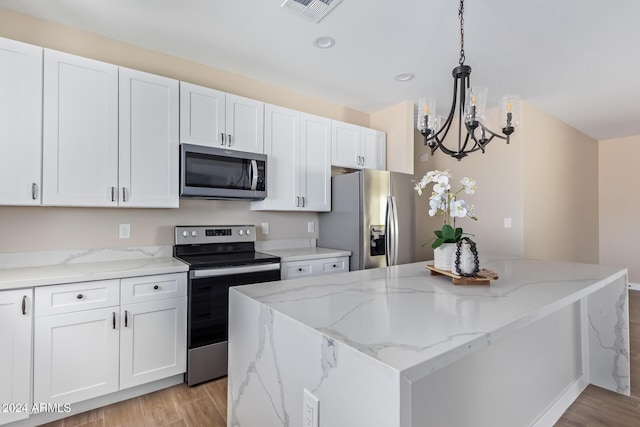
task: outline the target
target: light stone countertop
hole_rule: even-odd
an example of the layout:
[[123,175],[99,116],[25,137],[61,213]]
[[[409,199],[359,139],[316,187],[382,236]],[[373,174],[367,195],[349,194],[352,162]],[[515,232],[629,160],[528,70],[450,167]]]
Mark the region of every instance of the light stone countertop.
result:
[[352,252],[341,250],[317,247],[301,247],[299,248],[277,249],[260,250],[260,252],[280,257],[282,262],[288,262],[309,260],[339,257],[350,256]]
[[0,291],[38,286],[88,281],[184,272],[188,272],[188,266],[171,256],[171,247],[161,247],[89,249],[85,250],[13,253],[0,254]]
[[489,286],[454,286],[449,277],[429,275],[423,262],[384,268],[234,287],[231,291],[243,294],[272,310],[301,323],[398,371],[410,380],[418,379],[488,345],[494,340],[509,334],[581,299],[617,280],[626,280],[626,269],[598,265],[519,259],[489,258],[482,263],[483,267],[497,272],[500,277]]

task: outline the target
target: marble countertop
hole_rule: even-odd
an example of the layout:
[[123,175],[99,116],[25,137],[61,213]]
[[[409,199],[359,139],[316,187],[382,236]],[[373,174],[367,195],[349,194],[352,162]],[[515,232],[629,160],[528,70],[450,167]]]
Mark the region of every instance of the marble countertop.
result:
[[343,250],[315,247],[300,247],[298,248],[274,249],[259,250],[261,252],[280,257],[282,262],[289,262],[328,258],[350,256],[352,252]]
[[37,253],[3,254],[0,259],[0,290],[16,289],[47,285],[88,281],[173,273],[189,271],[187,265],[170,256],[170,248],[160,247],[144,248],[98,249],[75,251],[61,251]]
[[266,306],[401,372],[410,380],[421,378],[489,344],[493,341],[579,300],[626,275],[628,270],[598,265],[486,257],[481,266],[499,273],[500,278],[487,286],[455,286],[448,277],[430,275],[423,262],[392,267],[234,287],[231,291],[242,293]]

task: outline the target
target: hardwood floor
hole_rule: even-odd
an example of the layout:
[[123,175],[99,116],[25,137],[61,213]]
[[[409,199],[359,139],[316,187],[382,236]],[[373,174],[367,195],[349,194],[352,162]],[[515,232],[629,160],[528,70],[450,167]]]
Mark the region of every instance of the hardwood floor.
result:
[[[227,385],[226,378],[221,379],[190,388],[183,384],[153,393],[80,414],[55,422],[46,424],[47,427],[155,427],[160,426],[183,427],[226,427]],[[631,372],[632,380],[630,398],[590,385],[572,405],[555,425],[557,427],[594,427],[598,426],[615,427],[640,426],[640,291],[629,291],[630,315]]]

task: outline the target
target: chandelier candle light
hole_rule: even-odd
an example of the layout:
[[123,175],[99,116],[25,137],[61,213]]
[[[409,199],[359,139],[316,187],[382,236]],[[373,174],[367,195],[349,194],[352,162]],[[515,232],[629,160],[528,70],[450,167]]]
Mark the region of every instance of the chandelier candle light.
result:
[[[419,100],[417,128],[424,137],[424,144],[431,148],[431,155],[439,149],[446,154],[459,160],[471,153],[480,150],[484,152],[486,146],[496,137],[509,143],[509,138],[518,123],[519,104],[517,95],[506,95],[502,97],[500,105],[500,123],[504,136],[491,131],[487,126],[486,106],[487,88],[471,87],[470,82],[471,67],[464,64],[465,59],[464,42],[464,0],[461,0],[459,8],[460,32],[460,53],[459,66],[455,67],[452,72],[454,80],[452,105],[448,115],[444,122],[442,116],[437,115],[435,100],[423,98]],[[456,111],[458,106],[458,140],[457,149],[452,149],[445,146],[444,141],[451,127]],[[464,122],[467,136],[463,136],[462,126]]]

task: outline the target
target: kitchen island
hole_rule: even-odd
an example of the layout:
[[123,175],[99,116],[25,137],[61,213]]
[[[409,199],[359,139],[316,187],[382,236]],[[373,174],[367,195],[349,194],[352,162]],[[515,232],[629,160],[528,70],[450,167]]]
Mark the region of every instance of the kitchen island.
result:
[[630,391],[627,280],[626,269],[584,264],[495,258],[482,261],[482,267],[498,272],[500,278],[488,286],[454,286],[449,278],[429,275],[423,262],[392,267],[232,288],[230,293],[228,418],[230,426],[302,426],[304,389],[319,399],[319,426],[382,427],[439,426],[501,426],[552,425],[589,383],[628,395]]

